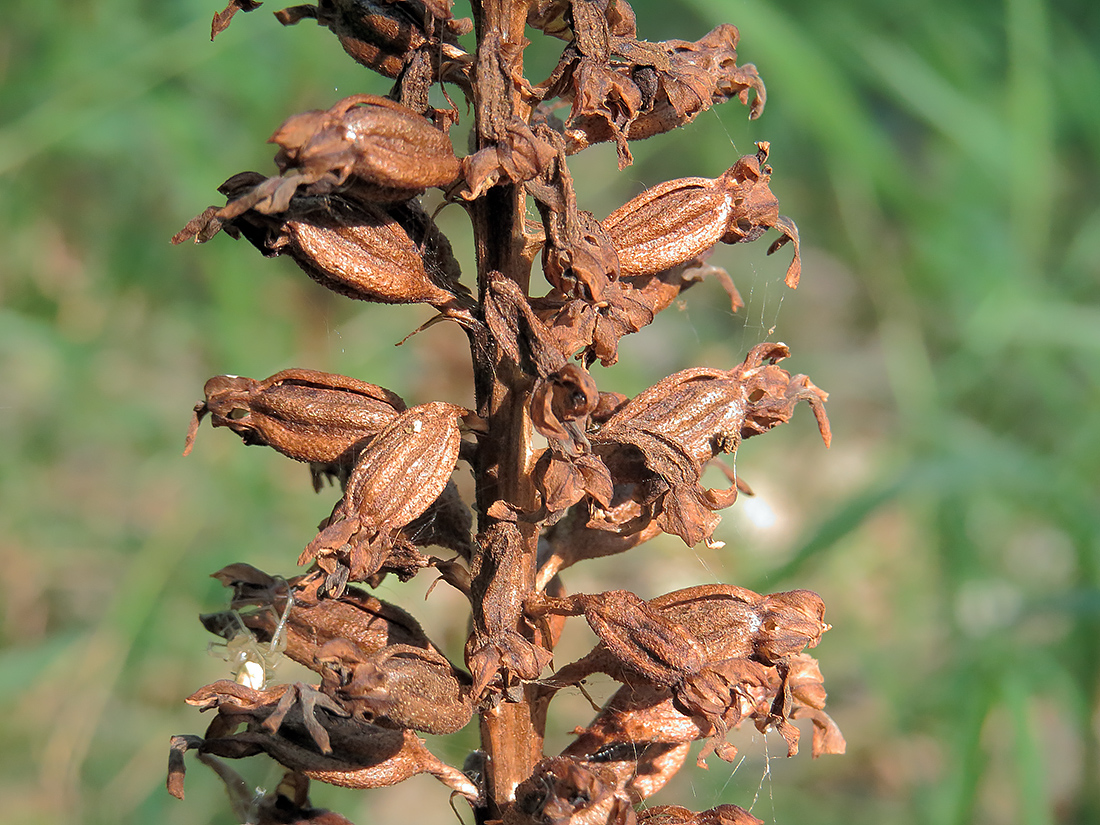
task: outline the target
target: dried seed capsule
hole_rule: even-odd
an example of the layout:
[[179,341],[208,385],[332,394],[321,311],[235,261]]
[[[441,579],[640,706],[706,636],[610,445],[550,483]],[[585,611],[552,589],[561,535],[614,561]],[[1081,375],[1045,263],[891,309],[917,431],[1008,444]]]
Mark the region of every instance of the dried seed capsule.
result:
[[622,277],[652,275],[682,264],[703,253],[720,241],[730,243],[754,241],[769,227],[778,227],[785,237],[795,242],[796,257],[787,274],[787,286],[797,286],[798,258],[797,232],[789,220],[778,215],[778,201],[769,189],[770,167],[765,164],[769,145],[760,142],[757,154],[743,157],[718,179],[687,178],[670,181],[653,187],[613,212],[601,224],[611,237],[619,258]]
[[469,412],[461,407],[443,402],[430,402],[410,409],[393,420],[371,443],[363,453],[349,481],[345,501],[354,502],[358,516],[379,528],[404,526],[425,511],[442,494],[457,461],[460,443],[459,419]]
[[[440,307],[454,302],[455,294],[437,284],[429,275],[420,250],[401,225],[380,208],[369,204],[357,204],[353,213],[337,216],[314,214],[307,219],[287,221],[283,226],[287,245],[283,248],[313,280],[351,298],[382,303],[426,303]],[[452,288],[460,289],[456,281]]]
[[202,418],[209,413],[214,427],[229,427],[247,443],[269,446],[296,460],[323,464],[348,463],[348,470],[354,453],[406,408],[399,396],[381,387],[343,376],[305,369],[287,369],[262,381],[236,376],[214,376],[204,386],[205,400],[195,407],[184,454],[189,453]]
[[[409,200],[403,203],[375,203],[378,187],[368,187],[359,181],[332,192],[330,182],[320,182],[299,188],[300,178],[265,178],[257,172],[236,174],[218,188],[230,202],[221,209],[212,206],[194,218],[172,239],[175,244],[191,238],[202,244],[222,231],[236,239],[243,236],[266,256],[289,255],[313,280],[347,297],[381,303],[428,303],[439,308],[467,300],[468,290],[461,284],[459,267],[448,241],[419,203]],[[406,190],[399,196],[406,200],[417,193]]]
[[450,734],[469,723],[473,708],[468,696],[469,676],[456,668],[438,652],[415,646],[392,644],[368,656],[356,645],[344,639],[336,639],[324,645],[317,653],[314,668],[322,674],[322,690],[335,698],[361,720],[389,728],[408,728],[434,734]]
[[377,185],[399,189],[421,189],[431,186],[447,186],[459,176],[460,166],[447,136],[416,112],[391,100],[373,95],[359,94],[343,99],[326,111],[315,110],[292,116],[269,139],[281,147],[275,161],[281,169],[298,168],[311,183],[329,172],[335,173],[337,183],[342,183],[352,175]]
[[[363,449],[347,483],[345,493],[325,526],[300,555],[298,563],[304,565],[316,558],[332,582],[325,588],[338,597],[346,580],[366,581],[390,562],[391,554],[415,554],[410,544],[398,535],[399,531],[427,510],[443,492],[457,461],[461,439],[458,420],[469,413],[464,408],[442,402],[430,402],[410,409],[396,418]],[[419,557],[395,560],[390,568],[411,574],[428,562]]]
[[[668,377],[624,404],[591,438],[594,452],[604,460],[616,484],[635,483],[634,500],[660,507],[657,517],[662,529],[680,536],[690,545],[711,535],[718,519],[712,512],[730,506],[736,497],[736,486],[726,491],[706,490],[698,483],[706,463],[721,453],[734,453],[741,441],[790,420],[798,401],[806,401],[814,412],[823,439],[828,446],[831,434],[823,406],[828,395],[802,375],[792,376],[774,363],[790,354],[785,344],[767,342],[752,349],[742,364],[730,371],[701,368],[685,370]],[[668,488],[657,491],[652,490],[653,477]]]

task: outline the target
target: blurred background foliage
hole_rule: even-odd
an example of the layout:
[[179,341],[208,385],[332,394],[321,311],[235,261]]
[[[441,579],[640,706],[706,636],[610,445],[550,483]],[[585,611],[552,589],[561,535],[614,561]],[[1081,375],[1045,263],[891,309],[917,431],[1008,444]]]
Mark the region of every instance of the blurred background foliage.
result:
[[[632,393],[689,364],[731,367],[760,339],[785,340],[795,353],[787,365],[829,390],[835,447],[822,450],[809,415],[741,449],[738,469],[759,493],[726,512],[719,550],[656,541],[626,557],[568,572],[573,591],[629,587],[646,596],[702,581],[728,581],[766,592],[805,586],[824,595],[834,627],[817,651],[849,750],[845,757],[780,759],[776,736],[735,735],[744,761],[686,770],[654,803],[742,804],[769,823],[1080,823],[1100,821],[1100,213],[1100,7],[1090,0],[746,2],[636,0],[641,37],[694,39],[722,20],[740,26],[742,61],[756,62],[770,90],[765,116],[750,124],[736,103],[705,113],[687,129],[635,145],[636,165],[619,174],[609,146],[573,159],[581,205],[601,217],[646,186],[674,177],[719,174],[758,139],[772,142],[773,188],[803,233],[803,286],[784,290],[785,251],[766,259],[762,244],[717,250],[749,304],[735,316],[717,285],[705,282],[623,347],[621,365],[595,374],[602,388]],[[168,736],[206,726],[181,698],[226,671],[194,616],[223,607],[226,593],[207,574],[237,560],[290,576],[296,555],[337,496],[310,492],[305,468],[204,428],[191,458],[179,457],[190,411],[209,375],[231,372],[261,378],[292,365],[348,374],[393,388],[410,401],[470,401],[462,335],[437,326],[393,348],[429,311],[347,303],[312,283],[288,261],[263,261],[250,246],[221,237],[203,248],[166,242],[237,170],[273,171],[267,136],[289,114],[388,85],[347,59],[330,34],[309,22],[284,30],[265,6],[208,43],[213,0],[19,3],[6,7],[0,45],[0,675],[0,812],[15,823],[232,823],[214,776],[193,765],[184,804],[162,789]],[[355,794],[314,785],[314,799],[362,822],[453,821],[444,788],[421,776],[397,788]],[[424,603],[427,580],[380,587],[380,595],[410,608],[449,651],[461,655],[462,601],[440,588]],[[561,47],[533,35],[529,76],[540,80]],[[471,271],[462,211],[450,206],[439,217]],[[472,729],[435,747],[455,764],[474,743]],[[587,720],[583,701],[551,723],[554,737]],[[255,759],[239,768],[269,788],[279,772]]]

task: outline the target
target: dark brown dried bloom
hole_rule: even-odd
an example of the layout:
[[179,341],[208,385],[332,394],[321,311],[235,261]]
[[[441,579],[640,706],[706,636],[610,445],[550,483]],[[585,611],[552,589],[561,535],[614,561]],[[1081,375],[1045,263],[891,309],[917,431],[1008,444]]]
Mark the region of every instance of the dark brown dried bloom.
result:
[[635,816],[629,799],[612,777],[601,776],[600,765],[582,764],[570,758],[560,756],[545,759],[536,766],[532,774],[516,788],[516,800],[505,816],[503,825],[634,825]]
[[398,78],[410,63],[422,54],[433,65],[432,81],[439,78],[440,57],[456,59],[466,55],[457,45],[457,35],[467,33],[473,25],[469,19],[456,20],[451,16],[451,0],[321,0],[317,5],[299,5],[276,12],[276,17],[285,25],[293,25],[306,18],[316,19],[319,25],[329,28],[338,38],[346,53],[361,64],[391,78]]
[[350,788],[372,788],[395,784],[419,773],[430,773],[457,792],[476,800],[477,788],[460,771],[445,764],[430,753],[412,731],[383,728],[358,721],[332,699],[305,685],[283,686],[260,692],[223,680],[204,687],[187,699],[188,703],[203,709],[216,709],[217,714],[203,737],[175,737],[169,765],[169,788],[178,790],[182,799],[183,751],[190,749],[227,758],[239,758],[266,753],[287,768],[318,781]]
[[469,722],[473,708],[470,700],[468,675],[454,667],[442,654],[428,648],[392,643],[368,656],[354,643],[344,639],[334,639],[319,649],[315,656],[316,667],[322,674],[322,690],[336,699],[357,718],[380,726],[442,734],[454,733]]
[[[622,1],[609,3],[571,3],[574,37],[551,76],[535,89],[543,100],[558,96],[573,103],[565,128],[571,154],[597,142],[615,140],[618,149],[620,169],[633,162],[626,141],[642,139],[685,125],[711,106],[735,97],[747,105],[751,93],[755,93],[749,118],[758,117],[765,105],[765,87],[753,65],[736,66],[738,30],[730,25],[721,25],[696,42],[675,40],[657,43],[636,40],[633,11]],[[534,24],[556,28],[557,10],[551,5],[536,17]]]
[[705,465],[721,453],[733,454],[742,440],[789,420],[798,401],[806,401],[813,410],[826,446],[831,438],[823,404],[828,396],[803,375],[792,376],[774,363],[790,355],[786,345],[766,343],[752,349],[742,364],[730,371],[696,367],[673,374],[624,404],[591,438],[594,452],[603,459],[617,484],[635,484],[632,499],[650,508],[663,530],[680,536],[689,546],[711,536],[719,518],[711,512],[731,505],[737,496],[736,485],[723,492],[703,488],[699,481]]
[[533,596],[525,602],[528,615],[538,616],[550,613],[583,615],[602,642],[585,658],[560,670],[554,681],[573,682],[590,672],[604,671],[620,681],[635,683],[639,678],[657,687],[672,687],[711,663],[733,658],[751,659],[770,666],[783,662],[808,646],[815,647],[829,627],[823,620],[825,606],[815,592],[800,590],[763,596],[737,586],[716,584],[690,587],[645,602],[630,591],[611,591],[597,595],[579,594],[564,598]]
[[390,645],[410,646],[441,655],[414,617],[399,607],[381,600],[359,588],[348,586],[338,598],[321,598],[322,579],[315,576],[300,576],[286,580],[273,577],[247,564],[237,562],[212,575],[233,591],[228,613],[209,614],[201,618],[208,630],[222,636],[238,621],[254,634],[258,642],[269,644],[277,633],[284,633],[284,653],[299,664],[321,672],[316,660],[320,649],[329,642],[339,639],[350,641],[364,655],[375,654]]
[[786,674],[789,660],[808,646],[814,648],[829,626],[823,622],[824,603],[811,591],[795,591],[764,596],[730,585],[704,585],[677,591],[646,602],[627,591],[613,591],[593,596],[580,594],[566,598],[532,597],[525,604],[532,618],[551,613],[571,615],[582,613],[602,641],[590,654],[558,671],[549,684],[575,684],[594,672],[603,672],[628,685],[644,684],[661,691],[667,689],[687,715],[700,718],[712,727],[711,744],[700,756],[701,761],[715,747],[723,759],[730,759],[736,751],[722,741],[728,728],[754,712],[757,702],[744,703],[747,687],[772,688],[768,668],[775,667],[780,675],[772,692],[773,707],[765,714],[764,725],[774,724],[796,752],[798,731],[787,721],[791,710]]
[[183,455],[190,453],[201,419],[209,413],[213,427],[227,427],[242,437],[245,444],[270,446],[288,457],[313,464],[315,487],[322,473],[346,479],[361,448],[406,408],[399,396],[381,387],[342,376],[305,369],[292,369],[282,371],[262,381],[236,376],[216,376],[207,381],[204,390],[205,400],[196,405]]

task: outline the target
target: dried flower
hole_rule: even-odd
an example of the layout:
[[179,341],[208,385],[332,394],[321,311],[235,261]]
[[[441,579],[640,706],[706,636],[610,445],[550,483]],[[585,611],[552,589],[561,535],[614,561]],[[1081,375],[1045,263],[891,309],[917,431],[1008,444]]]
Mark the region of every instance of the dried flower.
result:
[[602,458],[617,484],[633,485],[632,499],[651,509],[663,530],[680,536],[689,546],[711,535],[719,519],[711,512],[731,505],[737,496],[736,485],[723,492],[704,489],[699,482],[704,466],[721,453],[734,453],[742,440],[789,420],[798,401],[806,401],[814,412],[825,444],[829,444],[830,432],[823,405],[827,395],[802,375],[793,376],[773,364],[790,354],[784,344],[762,344],[752,349],[742,364],[730,371],[696,368],[675,373],[624,404],[592,437],[594,452]]
[[758,153],[742,157],[718,179],[688,178],[671,181],[651,188],[615,211],[601,222],[614,244],[623,276],[652,275],[685,263],[703,254],[718,242],[737,243],[756,240],[770,227],[779,228],[785,237],[770,249],[769,254],[788,240],[794,241],[795,257],[787,272],[786,284],[793,289],[797,286],[801,270],[797,231],[793,223],[778,214],[778,201],[769,188],[771,167],[766,164],[769,148],[768,143],[758,143]]

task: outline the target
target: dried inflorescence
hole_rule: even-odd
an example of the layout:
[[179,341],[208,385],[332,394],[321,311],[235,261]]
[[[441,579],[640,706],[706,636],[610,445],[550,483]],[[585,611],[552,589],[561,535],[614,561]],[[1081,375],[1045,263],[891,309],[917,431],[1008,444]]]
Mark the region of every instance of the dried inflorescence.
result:
[[[793,289],[802,274],[798,232],[772,192],[767,142],[716,177],[683,178],[656,185],[599,220],[579,204],[567,158],[595,142],[614,141],[622,167],[631,161],[629,142],[674,129],[716,103],[736,97],[758,117],[766,95],[755,66],[737,63],[737,29],[723,24],[696,42],[639,40],[634,13],[624,0],[510,0],[474,5],[474,22],[453,19],[449,0],[322,0],[275,13],[286,26],[308,18],[331,30],[354,60],[396,81],[389,96],[358,94],[287,119],[274,133],[276,171],[237,173],[218,188],[226,201],[197,214],[172,240],[245,239],[266,257],[288,256],[314,281],[348,298],[380,304],[425,303],[468,336],[474,373],[472,409],[439,400],[408,404],[397,392],[354,378],[296,367],[262,380],[220,374],[207,382],[186,434],[189,454],[203,419],[309,466],[318,493],[327,479],[339,487],[329,518],[287,541],[303,570],[284,579],[238,561],[213,574],[232,592],[227,609],[201,616],[235,676],[197,689],[186,701],[214,715],[204,735],[172,738],[168,789],[181,798],[186,751],[219,774],[242,821],[335,824],[347,821],[308,803],[309,780],[366,790],[428,772],[474,807],[476,821],[520,825],[746,825],[760,821],[732,804],[697,813],[670,804],[635,811],[685,765],[693,742],[703,741],[696,762],[735,756],[726,734],[746,721],[783,736],[790,756],[799,750],[798,718],[813,725],[813,755],[844,752],[844,739],[825,710],[825,689],[817,661],[807,654],[828,630],[823,599],[806,589],[763,595],[729,584],[698,585],[648,599],[623,589],[569,594],[561,573],[584,560],[634,551],[663,531],[691,545],[712,539],[722,511],[751,489],[725,461],[748,439],[788,421],[804,401],[829,445],[825,391],[778,365],[791,354],[782,343],[761,342],[730,369],[699,367],[678,371],[631,398],[607,387],[594,366],[615,363],[621,337],[641,331],[701,278],[718,278],[736,312],[742,300],[728,273],[708,260],[717,245],[753,242],[774,229],[795,251],[784,280]],[[465,643],[458,651],[438,646],[410,613],[371,594],[389,573],[408,580],[426,570],[469,602]],[[556,696],[598,671],[622,685],[559,755],[545,753],[544,730]],[[418,199],[429,189],[468,212],[475,231],[476,283],[466,284],[448,240]],[[433,756],[418,734],[447,735],[477,716],[483,740],[462,771]],[[475,115],[469,153],[459,157],[448,133],[460,111],[431,108],[427,91],[439,82],[459,89]],[[559,63],[542,83],[523,78],[524,25],[565,42]],[[278,790],[255,796],[223,760],[267,753],[288,770]],[[588,655],[550,670],[566,621],[583,616],[600,640]],[[273,671],[284,656],[313,671],[312,683],[278,684]],[[215,36],[258,1],[234,0],[213,21]],[[713,490],[702,481],[710,467],[723,472],[730,487]],[[474,475],[473,501],[453,478],[458,470]],[[476,27],[477,53],[467,54],[457,38]],[[537,262],[547,285],[531,280]]]

